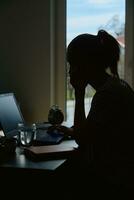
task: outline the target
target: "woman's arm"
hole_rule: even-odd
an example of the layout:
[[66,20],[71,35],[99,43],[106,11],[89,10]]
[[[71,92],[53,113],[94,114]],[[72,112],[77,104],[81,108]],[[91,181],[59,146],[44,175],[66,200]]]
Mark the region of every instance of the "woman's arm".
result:
[[83,125],[84,124],[86,120],[85,109],[84,101],[85,93],[85,88],[83,89],[75,89],[75,106],[74,119],[74,123],[72,127],[67,127],[63,125],[56,126],[55,128],[60,131],[64,133],[66,135],[73,136],[71,137],[75,138],[75,134],[79,133],[78,132],[78,130],[80,130]]
[[84,101],[85,93],[85,87],[83,90],[77,89],[75,89],[75,105],[74,120],[74,126],[76,130],[80,128],[85,121],[86,120],[85,109]]

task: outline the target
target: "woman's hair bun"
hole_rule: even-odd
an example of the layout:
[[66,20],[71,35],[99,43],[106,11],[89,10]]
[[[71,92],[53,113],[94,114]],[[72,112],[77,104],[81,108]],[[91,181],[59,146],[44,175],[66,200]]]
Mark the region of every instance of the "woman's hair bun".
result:
[[99,30],[97,35],[102,45],[103,43],[104,45],[104,43],[107,39],[109,35],[105,30]]
[[102,29],[98,31],[98,36],[101,36],[102,37],[107,35],[108,33],[104,30]]

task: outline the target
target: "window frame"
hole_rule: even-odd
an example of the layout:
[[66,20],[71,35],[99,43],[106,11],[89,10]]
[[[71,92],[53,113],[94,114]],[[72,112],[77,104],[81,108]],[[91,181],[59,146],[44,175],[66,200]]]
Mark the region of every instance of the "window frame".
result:
[[134,90],[134,25],[133,21],[134,17],[134,1],[132,0],[126,1],[126,17],[125,22],[126,20],[125,29],[125,62],[124,71],[125,79],[131,86]]
[[52,105],[57,104],[62,110],[64,114],[65,117],[66,115],[66,0],[50,0],[50,5],[51,3],[50,10],[50,20],[51,24],[50,29],[50,34],[51,40],[50,44],[51,50],[50,55],[50,88],[51,92],[50,97],[50,105]]

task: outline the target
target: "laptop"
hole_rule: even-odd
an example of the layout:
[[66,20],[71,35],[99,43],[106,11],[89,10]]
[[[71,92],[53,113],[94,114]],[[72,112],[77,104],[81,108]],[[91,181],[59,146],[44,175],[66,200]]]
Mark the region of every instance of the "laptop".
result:
[[[20,108],[16,99],[14,93],[3,93],[5,94],[0,94],[0,124],[5,136],[9,138],[11,138],[18,135],[19,134],[17,129],[18,123],[22,123],[26,124]],[[37,126],[37,135],[35,140],[34,143],[35,146],[45,145],[49,145],[58,144],[62,141],[64,137],[63,133],[57,131],[47,132],[49,126],[51,126],[51,124],[47,123],[38,123]]]

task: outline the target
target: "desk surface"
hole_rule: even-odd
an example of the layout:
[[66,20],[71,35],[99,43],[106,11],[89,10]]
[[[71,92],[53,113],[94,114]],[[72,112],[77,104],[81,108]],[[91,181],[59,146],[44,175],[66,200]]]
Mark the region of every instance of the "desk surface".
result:
[[[41,170],[53,171],[57,169],[60,166],[66,161],[66,158],[63,157],[63,159],[59,158],[60,159],[50,160],[33,161],[29,159],[28,159],[24,153],[23,149],[22,149],[18,147],[17,146],[15,155],[5,161],[3,161],[0,165],[0,167],[5,168],[11,168],[24,169]],[[63,141],[62,144],[66,146],[71,146],[69,145],[76,147],[77,145],[74,140],[66,140],[68,141]]]

